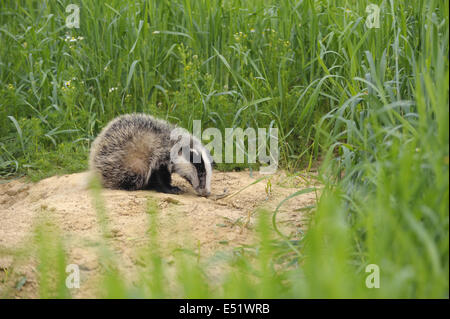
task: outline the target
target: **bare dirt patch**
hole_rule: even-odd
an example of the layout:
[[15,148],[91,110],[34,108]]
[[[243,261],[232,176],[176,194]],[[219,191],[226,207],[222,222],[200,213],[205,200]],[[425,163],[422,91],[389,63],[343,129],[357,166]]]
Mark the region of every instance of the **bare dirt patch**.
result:
[[[126,191],[103,189],[100,193],[105,204],[109,230],[108,243],[113,249],[119,263],[121,272],[134,280],[132,275],[139,266],[139,249],[148,246],[149,227],[148,198],[158,205],[157,220],[157,231],[162,253],[169,259],[175,249],[187,249],[197,252],[200,260],[206,260],[221,251],[225,251],[254,242],[254,228],[259,208],[265,208],[272,211],[285,198],[297,191],[315,184],[314,179],[305,175],[287,176],[282,171],[270,177],[270,188],[266,179],[245,188],[263,176],[255,172],[215,172],[212,183],[212,194],[221,194],[225,188],[230,196],[217,200],[197,196],[189,185],[174,175],[174,183],[186,192],[181,195],[171,195],[147,191]],[[0,297],[14,298],[39,297],[38,284],[37,258],[32,249],[33,231],[37,222],[44,218],[57,226],[64,242],[64,247],[68,255],[66,263],[79,265],[81,272],[81,288],[70,291],[74,297],[93,297],[98,295],[96,280],[103,266],[98,257],[98,244],[102,236],[91,191],[87,187],[88,173],[52,177],[33,184],[18,180],[0,184]],[[305,214],[299,209],[313,205],[317,196],[312,192],[292,198],[281,207],[277,218],[279,227],[282,232],[295,238],[306,226]],[[220,272],[220,266],[211,272]],[[23,250],[20,259],[17,252]]]

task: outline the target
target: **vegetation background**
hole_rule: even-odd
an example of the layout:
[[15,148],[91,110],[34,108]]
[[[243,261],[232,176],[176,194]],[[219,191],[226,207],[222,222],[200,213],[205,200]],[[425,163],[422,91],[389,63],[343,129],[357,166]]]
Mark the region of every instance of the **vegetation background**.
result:
[[[35,181],[51,175],[86,170],[90,143],[102,127],[117,115],[130,112],[144,112],[157,115],[191,130],[193,119],[202,119],[202,128],[213,127],[275,127],[279,129],[281,166],[292,173],[309,168],[319,160],[321,164],[320,177],[325,187],[314,211],[309,230],[302,240],[272,239],[274,227],[263,217],[260,222],[261,248],[255,256],[241,256],[231,265],[237,269],[220,290],[212,289],[204,279],[199,265],[180,262],[179,270],[190,275],[179,279],[181,295],[188,297],[327,297],[449,298],[449,1],[279,0],[254,1],[234,0],[119,1],[61,0],[0,0],[0,174],[5,178],[25,175]],[[146,288],[132,293],[117,273],[111,272],[104,280],[112,296],[172,297],[175,293],[165,290],[160,259],[155,255],[150,262],[155,277],[145,280]],[[365,266],[376,263],[381,269],[381,288],[368,290],[365,285]],[[66,8],[72,2],[80,7],[80,28],[69,29],[65,26]],[[366,7],[372,3],[380,7],[380,28],[368,28]],[[57,290],[42,281],[41,296],[69,296],[62,283]],[[56,260],[41,267],[43,279],[52,266],[64,264],[63,254],[54,253]],[[274,267],[281,255],[289,260],[288,266]],[[237,165],[222,164],[219,169],[233,170]],[[256,280],[247,280],[249,272]]]

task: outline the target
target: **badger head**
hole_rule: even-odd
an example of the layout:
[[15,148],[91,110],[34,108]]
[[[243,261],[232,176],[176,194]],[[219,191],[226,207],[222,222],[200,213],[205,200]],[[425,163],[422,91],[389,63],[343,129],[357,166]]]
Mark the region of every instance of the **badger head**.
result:
[[[170,171],[176,173],[186,179],[194,188],[198,195],[203,196],[209,196],[211,192],[212,162],[212,158],[209,152],[201,143],[198,139],[181,129],[178,128],[172,131],[171,139],[176,141],[172,147],[170,155],[171,157],[171,167]],[[172,135],[177,137],[172,139]]]

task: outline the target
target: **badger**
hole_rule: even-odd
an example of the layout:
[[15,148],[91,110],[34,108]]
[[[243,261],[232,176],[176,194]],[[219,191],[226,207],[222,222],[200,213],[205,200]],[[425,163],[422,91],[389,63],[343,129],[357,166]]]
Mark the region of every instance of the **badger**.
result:
[[209,152],[197,138],[184,129],[150,115],[139,113],[133,113],[120,116],[114,119],[101,131],[92,144],[89,163],[90,171],[99,177],[102,184],[105,188],[132,190],[152,189],[163,193],[176,194],[182,193],[179,188],[171,185],[171,174],[176,173],[188,181],[199,196],[209,196],[211,192],[212,158]]

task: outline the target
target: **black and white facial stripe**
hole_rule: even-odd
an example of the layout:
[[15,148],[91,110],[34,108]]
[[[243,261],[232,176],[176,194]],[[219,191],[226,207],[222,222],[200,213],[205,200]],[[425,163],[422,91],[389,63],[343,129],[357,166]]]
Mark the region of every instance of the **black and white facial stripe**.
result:
[[[186,179],[200,195],[207,196],[211,193],[212,161],[211,157],[206,149],[198,140],[191,136],[183,136],[185,137],[178,138],[175,148],[171,154],[175,157],[173,167],[173,171]],[[178,151],[175,150],[178,146]]]
[[211,174],[212,169],[211,166],[211,161],[206,150],[202,150],[200,154],[196,149],[192,149],[190,153],[191,160],[196,170],[199,181],[199,187],[206,190],[206,192],[210,193],[211,189],[210,190]]

